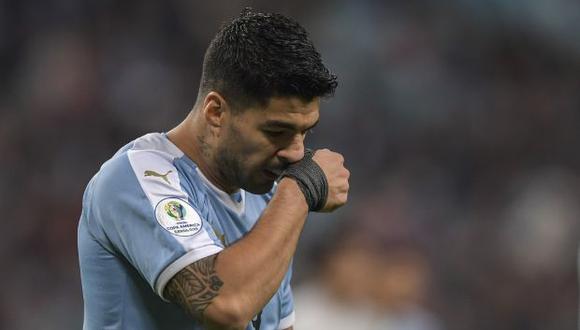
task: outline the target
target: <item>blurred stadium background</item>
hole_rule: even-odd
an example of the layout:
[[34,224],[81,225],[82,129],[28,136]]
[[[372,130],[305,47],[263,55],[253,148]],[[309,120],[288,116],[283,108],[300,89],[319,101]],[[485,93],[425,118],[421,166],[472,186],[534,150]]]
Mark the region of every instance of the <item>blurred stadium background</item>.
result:
[[33,1],[1,0],[0,7],[0,201],[2,216],[0,322],[1,329],[80,329],[82,321],[82,304],[76,248],[76,229],[83,189],[100,164],[131,139],[150,131],[166,131],[182,119],[195,99],[204,49],[220,25],[248,4],[261,11],[277,11],[295,18],[307,28],[329,67],[339,75],[340,85],[334,98],[323,104],[321,123],[309,140],[312,147],[326,146],[344,153],[352,173],[350,203],[335,214],[310,217],[295,259],[296,329],[478,330],[575,329],[578,295],[575,267],[580,225],[579,182],[580,158],[580,2],[567,0],[325,1],[111,1]]

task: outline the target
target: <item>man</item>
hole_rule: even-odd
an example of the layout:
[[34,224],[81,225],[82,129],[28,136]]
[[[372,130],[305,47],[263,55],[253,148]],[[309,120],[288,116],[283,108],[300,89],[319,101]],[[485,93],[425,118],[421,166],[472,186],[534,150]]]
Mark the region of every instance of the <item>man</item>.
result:
[[347,202],[349,172],[344,168],[342,156],[329,150],[305,151],[303,142],[307,132],[318,123],[320,98],[332,94],[337,85],[335,76],[328,71],[304,30],[299,24],[281,15],[246,12],[222,28],[212,41],[205,55],[199,92],[195,105],[184,121],[166,134],[154,133],[138,138],[118,151],[91,180],[84,194],[78,237],[81,276],[85,308],[84,329],[292,329],[294,310],[290,284],[291,272],[290,264],[301,231],[309,211],[329,212]]

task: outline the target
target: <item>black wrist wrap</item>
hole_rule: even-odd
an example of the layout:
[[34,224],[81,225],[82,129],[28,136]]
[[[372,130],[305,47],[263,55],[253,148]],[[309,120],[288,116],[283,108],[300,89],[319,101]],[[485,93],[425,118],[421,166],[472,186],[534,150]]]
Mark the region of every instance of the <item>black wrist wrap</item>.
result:
[[312,158],[314,153],[311,149],[306,149],[304,155],[303,159],[288,166],[281,174],[280,179],[284,177],[290,177],[296,180],[298,185],[302,191],[309,206],[309,211],[317,211],[323,208],[326,203],[328,192],[328,184],[327,179],[323,171]]

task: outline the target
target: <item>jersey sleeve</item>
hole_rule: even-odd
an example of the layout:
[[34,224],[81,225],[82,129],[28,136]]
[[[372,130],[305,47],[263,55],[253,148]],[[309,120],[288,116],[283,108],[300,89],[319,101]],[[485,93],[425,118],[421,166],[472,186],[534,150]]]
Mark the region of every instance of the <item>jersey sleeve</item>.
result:
[[94,235],[102,245],[113,253],[121,256],[130,263],[162,299],[165,286],[174,275],[188,265],[200,259],[219,252],[224,248],[211,231],[210,226],[204,218],[199,198],[186,194],[181,187],[179,174],[170,157],[160,153],[141,151],[130,151],[111,160],[104,165],[93,183],[90,209],[92,222],[90,226]]
[[295,320],[294,303],[291,287],[292,268],[292,264],[291,264],[288,271],[285,276],[284,280],[282,281],[279,293],[280,297],[280,321],[278,329],[286,329],[294,325]]

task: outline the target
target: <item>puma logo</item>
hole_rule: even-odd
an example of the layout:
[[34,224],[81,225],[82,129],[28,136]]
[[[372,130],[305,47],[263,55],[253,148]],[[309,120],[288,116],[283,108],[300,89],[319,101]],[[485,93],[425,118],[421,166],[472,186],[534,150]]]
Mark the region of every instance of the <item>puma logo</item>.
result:
[[144,173],[145,178],[146,177],[150,176],[159,177],[169,184],[170,184],[170,182],[167,177],[168,174],[173,172],[170,169],[167,173],[163,174],[160,174],[154,171],[150,170],[146,170]]

